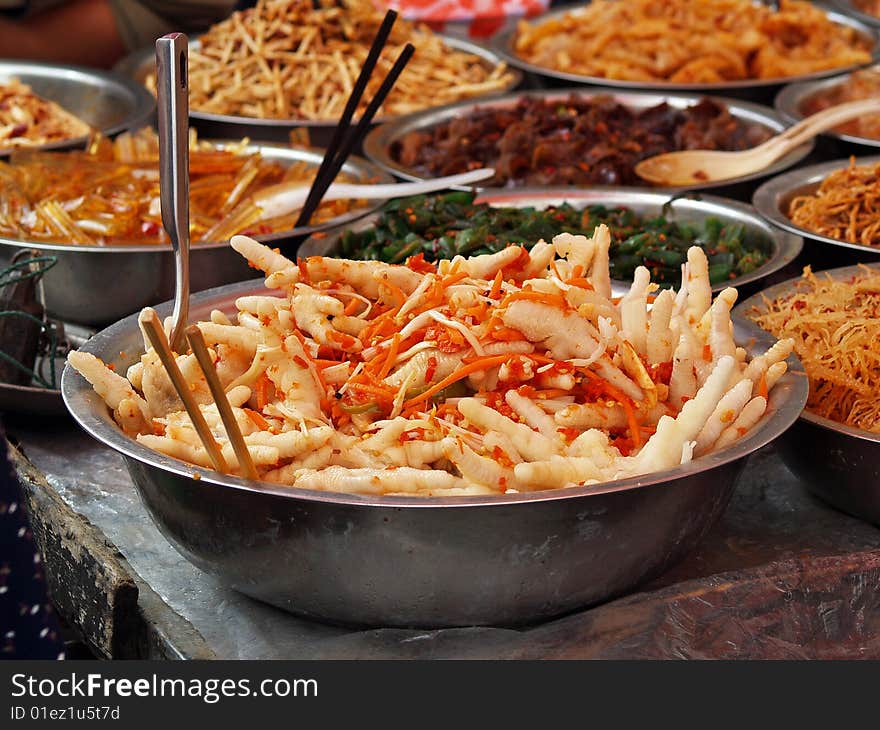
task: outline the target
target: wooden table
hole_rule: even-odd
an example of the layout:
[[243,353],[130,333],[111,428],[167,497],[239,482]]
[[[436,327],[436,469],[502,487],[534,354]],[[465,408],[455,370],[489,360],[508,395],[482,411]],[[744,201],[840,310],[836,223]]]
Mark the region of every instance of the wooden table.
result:
[[62,615],[81,632],[94,651],[105,657],[180,658],[827,658],[880,657],[880,529],[834,510],[805,494],[770,446],[752,456],[726,513],[697,550],[664,576],[630,595],[530,629],[474,628],[429,631],[390,629],[352,630],[303,620],[229,590],[185,561],[163,538],[142,507],[121,458],[65,422],[52,429],[25,421],[7,420],[7,431],[17,446],[14,458],[24,484],[36,535],[43,550],[54,601]]

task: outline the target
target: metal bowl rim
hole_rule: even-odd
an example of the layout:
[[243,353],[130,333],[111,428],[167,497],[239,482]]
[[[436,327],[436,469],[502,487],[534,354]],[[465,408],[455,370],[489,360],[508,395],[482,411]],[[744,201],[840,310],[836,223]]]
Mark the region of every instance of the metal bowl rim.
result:
[[[753,295],[737,305],[732,312],[740,319],[749,319],[747,313],[749,309],[761,307],[765,298],[774,299],[787,294],[793,294],[797,289],[797,284],[803,280],[801,276],[797,276],[769,287]],[[844,424],[815,414],[805,409],[798,418],[821,428],[870,442],[880,443],[880,434]],[[859,264],[816,272],[817,276],[828,275],[835,279],[841,279],[863,272],[865,267],[880,270],[880,262],[869,264]]]
[[[756,189],[752,197],[752,203],[755,208],[767,221],[784,230],[799,236],[825,244],[880,254],[880,248],[862,245],[831,238],[797,226],[780,209],[776,202],[777,197],[788,193],[794,189],[802,186],[820,182],[830,173],[850,165],[850,158],[834,160],[792,170],[767,180]],[[880,164],[879,156],[856,157],[856,165]]]
[[[803,248],[802,236],[778,228],[757,213],[753,206],[743,202],[715,195],[703,193],[693,197],[687,195],[670,197],[667,193],[651,188],[610,186],[593,188],[538,187],[506,188],[484,188],[478,193],[475,203],[486,202],[491,204],[513,198],[525,198],[544,199],[547,205],[557,205],[566,200],[576,199],[610,205],[634,205],[637,201],[629,203],[624,199],[635,198],[659,205],[674,204],[683,199],[697,208],[708,206],[733,209],[741,217],[756,227],[760,227],[773,244],[774,252],[767,262],[753,272],[712,287],[714,293],[730,286],[743,286],[757,281],[778,271],[797,257]],[[378,215],[378,210],[358,220],[355,225],[366,224]],[[341,234],[341,229],[320,232],[325,235]],[[300,250],[308,246],[312,238],[308,238],[301,246]]]
[[[503,506],[569,499],[624,491],[657,485],[692,476],[743,458],[775,439],[795,422],[807,399],[807,382],[787,372],[771,395],[772,408],[751,431],[728,448],[702,456],[687,464],[663,471],[599,484],[508,495],[464,497],[392,497],[325,492],[289,487],[224,475],[165,456],[142,445],[125,435],[112,420],[103,403],[86,380],[66,363],[61,380],[61,388],[66,408],[82,428],[92,436],[129,459],[186,478],[198,472],[200,481],[253,493],[308,501],[367,507],[396,508],[415,508]],[[207,290],[192,297],[191,306],[226,306],[237,297],[249,292],[268,292],[260,282],[248,281]],[[79,349],[99,356],[115,349],[114,340],[137,329],[136,312],[98,333]],[[750,344],[769,346],[775,339],[746,319],[735,319],[736,325]],[[155,308],[161,317],[171,313],[171,301]],[[800,365],[792,356],[790,371]]]
[[[575,74],[535,65],[519,57],[512,46],[517,29],[512,27],[497,34],[490,41],[490,48],[510,65],[536,75],[580,84],[611,87],[621,89],[640,89],[660,92],[671,91],[709,91],[720,92],[745,89],[757,89],[778,86],[782,84],[825,78],[841,74],[880,61],[880,28],[860,20],[833,6],[820,2],[812,3],[825,12],[829,19],[839,25],[849,26],[873,42],[870,52],[871,60],[863,64],[853,64],[811,73],[773,79],[747,79],[729,82],[694,84],[681,84],[670,82],[651,82],[620,80]],[[589,3],[583,5],[563,7],[529,19],[530,23],[541,22],[585,9]]]
[[[29,73],[42,76],[64,78],[89,77],[100,82],[102,85],[120,88],[132,96],[134,104],[129,116],[115,124],[96,130],[108,137],[129,129],[137,129],[147,124],[156,107],[156,101],[152,94],[141,85],[133,80],[115,73],[78,65],[65,65],[23,60],[5,59],[0,61],[0,74],[8,72],[10,76],[16,76],[16,69],[22,69],[18,73]],[[42,145],[4,148],[0,150],[0,157],[6,157],[17,151],[44,151],[61,150],[84,146],[88,143],[89,135],[79,136]]]
[[850,16],[865,25],[874,28],[880,28],[880,18],[869,14],[857,8],[848,0],[830,0],[830,2],[840,13]]
[[[416,174],[393,159],[390,153],[391,145],[409,132],[430,128],[464,113],[469,113],[476,109],[505,105],[514,106],[519,99],[528,97],[560,99],[573,95],[585,98],[611,97],[624,106],[630,105],[627,99],[640,99],[651,105],[674,101],[689,105],[698,103],[701,99],[709,99],[724,106],[736,117],[746,116],[746,120],[763,126],[775,134],[781,133],[789,126],[781,115],[771,107],[751,102],[700,93],[675,92],[669,93],[602,88],[568,87],[566,88],[517,91],[482,99],[470,99],[403,116],[373,128],[364,139],[363,150],[365,156],[388,173],[407,180],[417,181],[431,179]],[[812,152],[815,142],[811,140],[804,143],[761,171],[730,179],[679,187],[653,187],[647,189],[660,192],[682,192],[727,187],[774,175],[799,163]],[[747,116],[756,117],[752,121]]]
[[[852,72],[845,74],[822,79],[794,83],[786,85],[776,95],[774,99],[774,108],[785,119],[793,123],[799,122],[805,118],[800,109],[802,103],[813,96],[843,84],[851,76]],[[824,136],[840,140],[847,143],[870,147],[880,147],[880,139],[875,139],[837,132],[832,129],[821,133]],[[880,30],[880,19],[878,19],[878,30]]]
[[[334,129],[338,120],[319,119],[315,120],[303,119],[285,119],[252,117],[218,114],[190,108],[189,113],[190,118],[206,122],[274,128],[295,128],[306,127],[320,129]],[[505,63],[512,76],[511,82],[502,89],[476,98],[490,98],[494,94],[507,92],[517,87],[522,82],[524,75],[521,69],[508,63],[507,59],[489,48],[460,37],[434,33],[442,42],[456,50],[460,50],[479,57],[495,66]],[[113,68],[126,76],[137,72],[149,61],[151,50],[148,49],[129,55]],[[400,117],[392,116],[375,117],[374,123],[382,124]],[[190,47],[198,47],[199,39],[194,37],[190,42]],[[145,89],[138,81],[134,82]],[[138,61],[139,56],[144,56]]]
[[[120,253],[167,253],[171,251],[171,244],[131,244],[83,245],[13,239],[0,235],[0,246],[55,251],[109,254]],[[267,234],[252,236],[255,240],[266,243],[297,236],[305,236],[349,224],[381,207],[387,199],[368,200],[366,205],[318,224]],[[274,153],[266,159],[307,161],[312,157],[318,166],[326,151],[319,148],[288,147],[282,144],[258,141],[252,141],[243,149]],[[393,183],[394,179],[389,173],[371,161],[360,156],[350,155],[346,161],[346,166],[351,166],[366,175],[377,176],[382,184]],[[218,249],[228,246],[228,241],[191,243],[190,251]],[[239,145],[235,140],[199,140],[209,142],[221,149],[228,145]]]

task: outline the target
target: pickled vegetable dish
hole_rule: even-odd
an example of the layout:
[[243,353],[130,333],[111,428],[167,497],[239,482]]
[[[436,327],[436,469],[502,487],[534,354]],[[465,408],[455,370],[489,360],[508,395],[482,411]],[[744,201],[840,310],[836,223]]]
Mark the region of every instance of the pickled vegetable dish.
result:
[[[159,195],[158,137],[147,128],[135,134],[122,134],[113,141],[97,137],[86,150],[59,152],[16,151],[8,163],[0,162],[0,235],[20,240],[82,245],[169,243],[162,225]],[[295,162],[289,166],[267,159],[244,142],[222,147],[196,140],[194,134],[190,143],[190,233],[192,242],[222,242],[234,234],[265,235],[292,229],[299,211],[268,218],[251,202],[251,196],[276,184],[293,180],[309,186],[317,168],[307,162]],[[336,217],[359,205],[351,201],[331,201],[321,205],[312,220],[313,225]]]
[[540,209],[533,207],[494,207],[485,203],[475,203],[473,192],[453,192],[441,195],[417,196],[390,201],[383,207],[375,224],[364,230],[348,230],[341,234],[339,252],[343,257],[401,263],[411,257],[421,255],[427,260],[450,259],[457,255],[472,256],[497,252],[512,244],[521,244],[528,250],[540,240],[549,241],[562,232],[591,236],[598,225],[605,224],[613,231],[610,252],[611,276],[618,280],[630,280],[637,266],[644,265],[650,269],[653,281],[664,286],[678,286],[689,246],[700,246],[708,256],[710,283],[717,285],[754,271],[768,260],[771,249],[770,239],[746,229],[744,224],[727,222],[711,216],[699,221],[675,221],[669,213],[645,217],[627,208],[592,205],[581,210],[567,204]]

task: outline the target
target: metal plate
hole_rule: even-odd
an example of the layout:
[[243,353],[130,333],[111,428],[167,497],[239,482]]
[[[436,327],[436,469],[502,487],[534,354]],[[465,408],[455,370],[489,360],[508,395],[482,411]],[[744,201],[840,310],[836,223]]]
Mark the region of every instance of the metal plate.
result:
[[[303,129],[308,131],[309,143],[314,146],[327,146],[337,125],[337,120],[266,119],[209,113],[190,108],[190,118],[195,126],[215,136],[234,138],[246,136],[256,139],[266,139],[283,142],[289,141],[291,131]],[[142,84],[155,67],[155,52],[150,48],[131,55],[119,63],[113,70],[132,78]],[[444,43],[454,49],[467,52],[484,59],[487,66],[496,67],[502,60],[498,55],[485,47],[457,37],[441,36]],[[478,98],[489,98],[515,88],[522,82],[522,74],[516,67],[510,67],[512,82],[505,88]],[[198,50],[200,41],[191,40],[190,49]],[[375,118],[375,125],[387,121],[390,117]]]
[[[534,97],[554,101],[562,101],[573,95],[586,99],[602,96],[611,97],[624,106],[640,110],[665,102],[674,108],[681,109],[695,104],[705,97],[700,94],[666,94],[594,89],[571,88],[525,92],[517,92],[482,101],[471,100],[407,116],[374,128],[364,140],[364,152],[366,156],[388,172],[401,178],[411,180],[427,179],[397,162],[392,155],[392,146],[409,132],[424,130],[455,118],[467,116],[476,109],[514,107],[522,97]],[[798,163],[812,151],[814,145],[812,141],[798,147],[761,172],[735,178],[675,188],[653,188],[668,191],[699,190],[731,186],[775,174]],[[774,133],[781,133],[787,126],[779,114],[769,107],[737,100],[708,97],[726,106],[734,117],[745,122],[760,124]]]
[[[795,421],[807,396],[806,380],[787,374],[773,389],[767,414],[752,431],[729,447],[670,470],[596,485],[499,496],[432,498],[376,496],[326,493],[251,481],[196,468],[153,451],[124,435],[112,420],[102,400],[79,374],[67,367],[62,378],[62,392],[68,409],[87,432],[123,456],[145,505],[164,536],[191,562],[242,592],[292,612],[336,622],[378,626],[455,626],[483,624],[510,625],[550,617],[615,596],[654,576],[692,549],[724,510],[746,456],[775,439]],[[134,315],[97,334],[83,348],[124,372],[143,346]],[[213,308],[230,310],[238,296],[266,291],[262,285],[246,281],[194,296],[191,317],[203,320]],[[751,323],[736,321],[736,339],[749,348],[765,349],[772,340]],[[171,310],[167,304],[158,309],[162,317]]]
[[866,25],[873,27],[880,27],[880,18],[859,10],[851,0],[831,0],[831,4],[837,8],[842,13],[853,18]]
[[[621,80],[566,72],[535,65],[519,57],[514,50],[515,28],[498,34],[492,39],[491,48],[510,65],[539,76],[557,81],[635,90],[639,89],[660,92],[687,91],[693,92],[698,91],[722,94],[749,90],[754,91],[776,87],[789,82],[825,78],[852,70],[859,65],[852,65],[795,76],[772,79],[750,79],[718,83],[685,84],[668,82],[656,82]],[[836,23],[853,28],[872,43],[872,62],[880,59],[877,31],[870,25],[819,3],[812,3],[825,9],[829,19]],[[536,24],[580,9],[567,7],[542,15],[530,21]]]
[[[810,240],[834,246],[880,255],[880,247],[872,247],[831,238],[810,231],[792,223],[786,213],[791,200],[796,196],[814,192],[825,178],[832,172],[848,167],[850,163],[850,159],[842,159],[797,169],[773,178],[757,188],[751,201],[759,213],[771,223],[781,229]],[[880,156],[856,158],[857,164],[868,165],[880,163]]]
[[[803,242],[800,237],[779,230],[765,221],[748,204],[709,195],[700,195],[699,198],[676,198],[671,205],[677,219],[691,221],[715,215],[722,220],[744,223],[748,230],[766,236],[771,242],[772,252],[768,262],[749,274],[713,287],[714,292],[730,286],[741,287],[764,278],[777,271],[795,259],[802,249]],[[660,214],[665,205],[670,204],[670,196],[661,192],[631,188],[615,188],[583,190],[567,188],[524,188],[515,190],[484,189],[475,202],[488,203],[496,207],[532,207],[543,208],[567,203],[577,208],[600,204],[612,207],[621,206],[629,208],[640,214]],[[326,233],[311,236],[301,246],[299,252],[302,257],[337,255],[339,241],[344,229],[340,228]],[[362,219],[352,227],[356,230],[363,230],[372,226],[378,217],[377,213]]]
[[[155,99],[145,88],[129,79],[83,67],[54,65],[21,61],[0,60],[0,84],[16,79],[31,87],[34,93],[59,105],[106,136],[111,136],[126,130],[142,127],[150,121],[155,108]],[[0,156],[6,156],[17,150],[32,149],[61,149],[85,146],[88,136],[81,136],[67,140],[22,148],[0,148]]]
[[[784,118],[792,122],[796,122],[804,119],[805,115],[802,110],[805,103],[813,97],[830,91],[846,82],[850,74],[831,78],[791,84],[780,90],[774,101],[774,107]],[[836,132],[832,129],[822,133],[825,136],[834,138],[848,143],[870,147],[880,148],[880,139],[874,139]]]
[[[162,302],[174,294],[174,265],[170,243],[90,246],[26,241],[0,237],[0,247],[33,249],[58,258],[58,263],[44,277],[45,305],[50,316],[63,321],[88,326],[104,326],[146,306]],[[224,241],[213,243],[194,243],[191,247],[191,290],[197,291],[253,277],[257,273]],[[379,207],[383,201],[371,201],[366,205],[319,224],[255,237],[262,242],[297,241],[314,232],[349,223]],[[261,144],[246,148],[259,151],[267,160],[282,163],[306,162],[318,166],[323,158],[323,151],[300,149]],[[358,181],[392,182],[392,177],[362,158],[351,156],[342,170]]]
[[[798,476],[811,492],[840,509],[880,525],[880,434],[853,427],[825,418],[804,410],[797,425],[782,438],[780,451],[787,465]],[[748,319],[750,311],[766,309],[766,299],[772,300],[795,292],[801,277],[796,277],[767,289],[742,302],[733,311],[738,316]],[[821,276],[829,276],[840,281],[864,272],[864,265],[844,267],[821,272]],[[872,268],[877,269],[880,264],[872,264]]]

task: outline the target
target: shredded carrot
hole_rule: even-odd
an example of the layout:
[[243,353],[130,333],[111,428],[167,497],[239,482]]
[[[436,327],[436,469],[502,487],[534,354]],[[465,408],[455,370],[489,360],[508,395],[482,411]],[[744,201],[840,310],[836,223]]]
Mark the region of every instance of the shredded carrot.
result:
[[593,290],[593,287],[591,283],[588,279],[581,277],[572,277],[567,282],[569,285],[584,289]]
[[347,304],[344,309],[344,314],[348,316],[352,316],[357,311],[358,305],[362,302],[355,298],[351,298]]
[[605,393],[619,403],[623,407],[626,414],[630,436],[634,448],[640,448],[643,443],[639,425],[633,407],[632,400],[615,387],[597,374],[589,370],[583,370],[584,374],[601,386]]
[[757,389],[758,395],[766,399],[768,398],[768,386],[766,380],[766,374],[762,374],[762,375],[758,383],[758,387]]
[[488,296],[492,299],[499,299],[503,282],[503,277],[502,272],[500,269],[496,274],[491,288]]
[[327,333],[327,339],[331,342],[338,345],[344,349],[349,349],[355,345],[358,341],[356,338],[348,334],[339,332],[335,330],[332,330]]
[[390,389],[359,382],[350,382],[348,388],[358,390],[370,394],[389,401],[393,401],[395,393]]
[[406,301],[407,298],[405,293],[398,287],[390,281],[385,280],[381,283],[390,290],[395,300],[395,313],[400,310]]
[[540,303],[555,307],[567,308],[567,303],[563,296],[528,290],[521,290],[508,295],[502,303],[506,305],[515,301],[526,300]]
[[437,358],[433,355],[428,357],[427,362],[425,374],[425,381],[429,382],[432,380],[437,368],[438,364]]
[[408,257],[404,265],[411,269],[420,273],[435,273],[437,268],[436,265],[426,261],[423,253],[416,254],[418,255]]
[[510,355],[501,355],[481,358],[464,365],[437,383],[421,394],[405,402],[403,407],[408,407],[417,403],[427,400],[437,393],[454,383],[466,377],[472,373],[490,368],[502,364],[507,361]]
[[255,387],[256,403],[259,410],[262,410],[270,401],[272,397],[269,389],[271,388],[274,396],[274,385],[265,372],[256,380]]
[[248,417],[256,426],[262,430],[268,431],[271,430],[270,425],[262,415],[252,409],[244,408],[243,410]]
[[392,338],[390,346],[388,350],[387,356],[382,366],[377,375],[377,379],[381,381],[385,379],[393,366],[398,353],[401,337],[399,333],[395,333]]
[[702,355],[703,360],[707,362],[711,362],[712,358],[712,353],[710,345],[707,344],[703,346]]
[[467,272],[448,273],[440,282],[444,289],[449,287],[468,277]]
[[517,329],[502,326],[489,331],[488,336],[492,339],[498,341],[510,342],[515,341],[522,341],[527,338]]
[[541,364],[551,364],[555,365],[560,364],[564,364],[563,362],[541,355],[534,353],[529,353],[526,355],[536,363]]
[[310,276],[307,265],[307,260],[301,258],[297,260],[297,265],[299,269],[300,273],[301,280],[305,283],[310,283]]
[[571,282],[571,279],[579,279],[583,276],[584,272],[584,266],[578,264],[573,267],[570,278],[569,283]]

